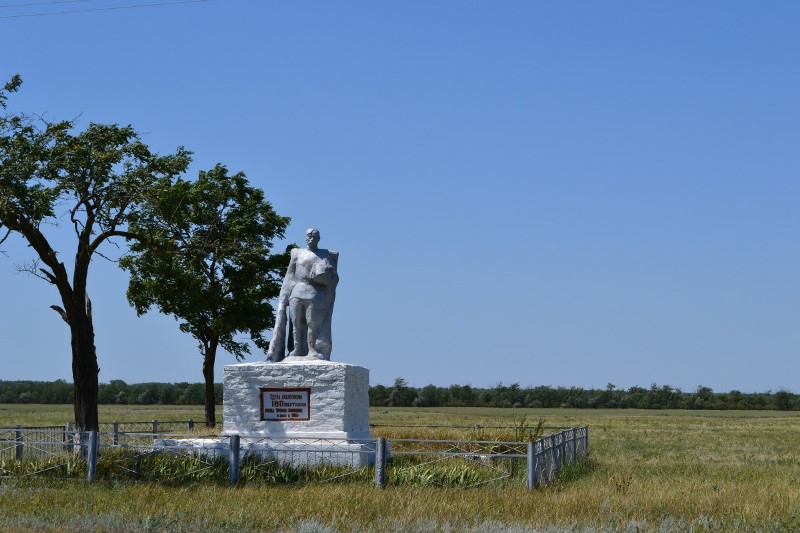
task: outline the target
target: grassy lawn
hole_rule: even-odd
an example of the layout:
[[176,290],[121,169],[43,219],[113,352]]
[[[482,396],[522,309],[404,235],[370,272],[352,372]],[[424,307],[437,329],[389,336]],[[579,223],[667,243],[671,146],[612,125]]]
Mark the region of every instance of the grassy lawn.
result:
[[[505,440],[514,434],[513,426],[543,421],[545,427],[590,426],[590,460],[580,467],[567,469],[561,481],[531,492],[517,487],[489,487],[465,490],[395,486],[382,490],[363,484],[312,484],[300,486],[251,486],[232,488],[222,484],[200,483],[177,487],[148,484],[22,481],[0,482],[0,531],[435,531],[642,531],[800,531],[800,412],[682,411],[440,408],[372,408],[375,436]],[[101,420],[202,420],[202,407],[101,406]],[[63,423],[70,418],[71,406],[0,405],[0,426]],[[433,428],[400,428],[404,425],[444,426]],[[491,426],[508,426],[512,429],[496,429]]]

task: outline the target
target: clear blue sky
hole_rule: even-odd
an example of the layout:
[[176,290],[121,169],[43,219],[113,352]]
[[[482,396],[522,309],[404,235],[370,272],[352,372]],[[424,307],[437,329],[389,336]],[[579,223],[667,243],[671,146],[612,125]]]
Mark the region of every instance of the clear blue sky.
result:
[[[319,227],[322,246],[341,251],[332,359],[368,366],[373,384],[404,377],[413,385],[464,383],[600,387],[666,384],[693,391],[700,384],[722,391],[800,390],[800,4],[792,1],[555,2],[517,1],[292,2],[229,0],[33,17],[8,17],[42,12],[119,7],[152,2],[99,0],[27,7],[5,7],[18,1],[0,0],[0,79],[21,73],[25,86],[10,102],[12,110],[45,113],[49,118],[133,124],[152,147],[166,154],[182,144],[196,153],[191,175],[220,161],[262,187],[278,212],[293,218],[287,239],[301,244],[306,227]],[[192,338],[179,332],[175,320],[153,313],[139,320],[125,301],[126,275],[99,259],[90,273],[101,381],[202,381],[201,360]],[[55,289],[14,269],[32,256],[19,240],[7,242],[0,260],[0,379],[72,379],[67,326],[47,307],[58,302]],[[72,257],[75,245],[64,237],[61,254]],[[220,353],[217,379],[232,356]]]

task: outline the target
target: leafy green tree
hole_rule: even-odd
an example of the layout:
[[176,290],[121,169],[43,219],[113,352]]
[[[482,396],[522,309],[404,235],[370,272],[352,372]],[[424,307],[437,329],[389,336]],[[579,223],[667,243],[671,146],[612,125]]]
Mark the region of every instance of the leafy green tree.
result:
[[792,393],[784,389],[780,389],[775,395],[775,400],[777,409],[783,411],[790,410],[791,407]]
[[383,385],[379,384],[369,388],[369,406],[385,406],[388,399],[389,393],[387,387]]
[[197,340],[203,359],[206,425],[212,427],[216,424],[215,411],[214,366],[217,350],[220,346],[240,360],[249,352],[248,344],[237,340],[237,335],[246,333],[258,348],[266,350],[269,344],[262,334],[274,326],[275,312],[270,301],[278,296],[282,278],[290,259],[289,248],[282,254],[270,254],[274,238],[282,238],[290,219],[277,215],[261,189],[251,187],[242,172],[229,176],[226,168],[219,164],[211,170],[200,172],[197,181],[176,180],[158,189],[151,203],[136,214],[130,224],[131,231],[146,238],[131,245],[131,253],[121,260],[121,266],[130,273],[128,300],[140,316],[154,306],[162,313],[173,315],[180,323],[180,329]]
[[391,389],[388,397],[386,401],[386,405],[391,406],[411,406],[417,395],[417,391],[413,388],[408,386],[408,384],[406,380],[402,378],[396,378],[394,384]]
[[435,385],[431,384],[422,388],[419,392],[413,404],[414,406],[425,407],[437,407],[441,405],[440,392],[438,388]]
[[187,405],[200,405],[204,403],[204,396],[205,388],[203,384],[194,383],[187,386],[183,391],[177,400],[178,404]]
[[[87,286],[91,261],[114,238],[132,238],[125,228],[131,213],[135,212],[154,183],[172,178],[185,170],[189,162],[189,154],[180,147],[175,155],[161,156],[152,153],[130,126],[90,124],[84,132],[74,133],[74,121],[49,122],[41,118],[5,112],[0,118],[0,245],[12,234],[23,238],[35,254],[33,260],[20,268],[51,284],[58,290],[61,305],[51,305],[70,328],[75,422],[78,430],[98,429],[98,366],[94,338],[92,311]],[[76,244],[71,275],[52,242],[60,221],[73,230]],[[8,93],[17,91],[22,81],[16,75],[0,92],[0,106],[6,110]]]

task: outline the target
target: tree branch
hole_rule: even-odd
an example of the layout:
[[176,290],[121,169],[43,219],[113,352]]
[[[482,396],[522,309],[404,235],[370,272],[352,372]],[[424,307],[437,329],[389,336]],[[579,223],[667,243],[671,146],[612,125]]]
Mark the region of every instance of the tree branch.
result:
[[17,271],[26,273],[55,285],[57,280],[53,274],[44,269],[39,266],[40,262],[39,258],[34,258],[29,262],[21,265],[17,265]]
[[[18,214],[14,221],[14,225],[9,225],[10,228],[21,233],[36,252],[42,262],[51,270],[53,277],[64,302],[68,301],[71,297],[72,288],[69,283],[68,278],[64,264],[58,261],[57,254],[43,234],[39,230],[36,226],[23,216]],[[38,272],[33,274],[39,276]],[[51,282],[50,278],[47,281]]]
[[39,268],[39,271],[43,274],[44,278],[52,284],[55,285],[57,281],[56,277],[50,272],[42,268]]
[[80,235],[81,232],[85,226],[83,222],[75,216],[83,203],[82,201],[76,204],[70,211],[70,220],[72,221],[76,235]]
[[68,316],[66,312],[60,307],[56,305],[51,305],[50,308],[57,312],[61,317],[63,319],[65,323],[70,324]]
[[122,220],[126,215],[126,212],[131,203],[131,199],[126,196],[125,201],[121,202],[117,208],[117,212],[115,216],[111,218],[110,222],[108,223],[108,227],[110,231],[116,230],[117,227],[121,224]]
[[113,259],[98,251],[94,251],[93,253],[106,260],[113,263],[119,263],[120,259]]
[[143,236],[137,233],[119,230],[108,230],[98,235],[90,245],[89,248],[90,253],[94,253],[103,242],[113,237],[122,237],[128,240],[136,240],[140,241],[145,240]]

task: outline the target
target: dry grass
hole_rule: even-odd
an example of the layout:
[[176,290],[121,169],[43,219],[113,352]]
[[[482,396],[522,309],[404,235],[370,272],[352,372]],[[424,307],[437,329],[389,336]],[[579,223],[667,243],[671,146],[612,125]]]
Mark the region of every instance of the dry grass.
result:
[[[169,421],[185,421],[191,419],[195,421],[198,426],[203,424],[205,417],[203,407],[194,405],[180,406],[148,405],[99,405],[99,418],[101,422],[126,421],[144,422],[154,419]],[[73,405],[8,404],[0,404],[0,427],[13,427],[18,424],[27,426],[48,425],[61,425],[73,420]],[[217,419],[222,421],[222,410],[220,405],[217,409]]]
[[[547,529],[551,531],[634,530],[693,531],[800,531],[800,413],[528,410],[523,411],[468,409],[373,409],[372,418],[375,423],[462,426],[511,425],[525,413],[527,421],[544,419],[546,426],[590,426],[591,462],[565,472],[562,481],[532,492],[517,487],[490,487],[470,490],[394,487],[382,490],[359,484],[315,484],[293,487],[254,486],[237,488],[204,483],[174,489],[155,484],[136,484],[15,482],[0,486],[0,530],[71,531],[285,531],[490,531]],[[429,438],[473,438],[474,429],[418,428],[414,436]],[[386,436],[405,436],[406,430],[379,426],[373,433]],[[504,430],[485,430],[483,437],[505,439]],[[161,412],[143,418],[161,418]]]

